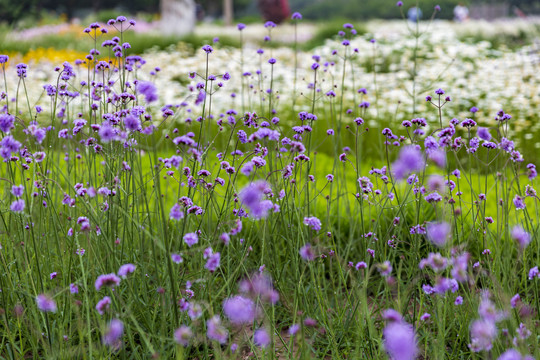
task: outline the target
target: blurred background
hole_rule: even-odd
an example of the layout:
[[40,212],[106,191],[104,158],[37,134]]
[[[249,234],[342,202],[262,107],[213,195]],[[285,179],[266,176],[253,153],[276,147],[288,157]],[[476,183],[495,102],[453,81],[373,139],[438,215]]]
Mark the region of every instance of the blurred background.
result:
[[[262,15],[268,17],[272,12],[279,22],[279,13],[298,11],[308,20],[326,20],[333,18],[356,20],[364,20],[377,18],[384,19],[396,18],[400,14],[395,11],[396,0],[197,0],[118,0],[114,1],[96,0],[0,0],[0,21],[18,28],[30,27],[36,24],[54,23],[60,21],[86,20],[90,18],[96,21],[105,21],[121,13],[138,17],[150,22],[159,18],[161,10],[172,3],[195,7],[198,21],[241,21],[247,23],[260,21]],[[419,8],[428,14],[435,5],[440,5],[441,11],[437,18],[446,19],[453,19],[455,6],[461,3],[469,8],[471,18],[491,19],[510,16],[531,16],[540,14],[540,1],[536,0],[418,0]],[[415,0],[405,1],[404,7],[410,7],[416,4]]]

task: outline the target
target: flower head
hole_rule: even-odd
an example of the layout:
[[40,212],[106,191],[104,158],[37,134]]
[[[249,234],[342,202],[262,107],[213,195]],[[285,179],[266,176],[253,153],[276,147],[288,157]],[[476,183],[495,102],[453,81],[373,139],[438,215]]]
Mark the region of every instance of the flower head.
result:
[[43,312],[53,312],[53,313],[57,311],[57,306],[55,301],[50,297],[44,294],[41,294],[36,297],[36,303],[39,310]]
[[186,325],[182,325],[181,327],[174,331],[174,340],[179,344],[184,346],[188,346],[189,344],[189,340],[193,337],[193,333],[191,329],[187,326]]
[[311,229],[315,231],[320,231],[321,229],[321,221],[316,217],[305,217],[303,221],[304,224],[308,226],[310,226]]
[[155,86],[152,82],[146,81],[139,81],[137,85],[137,92],[145,96],[145,99],[147,103],[153,102],[157,100],[158,100],[158,96],[156,87]]
[[98,291],[104,286],[108,286],[113,287],[119,285],[121,279],[113,273],[98,276],[95,282],[95,287]]
[[401,150],[399,154],[398,158],[394,163],[392,168],[394,172],[397,179],[400,180],[407,176],[410,172],[419,171],[424,167],[424,159],[421,152],[414,146],[404,146]]
[[256,316],[257,312],[255,304],[251,299],[238,295],[231,298],[226,299],[223,304],[223,309],[225,314],[230,321],[234,324],[248,324],[253,323]]
[[123,278],[126,278],[128,274],[130,274],[134,272],[136,268],[136,266],[130,263],[129,263],[121,266],[118,271],[118,275]]
[[266,329],[263,328],[256,330],[254,334],[254,344],[262,348],[265,348],[270,344],[271,340],[269,335]]
[[120,340],[123,335],[124,327],[123,322],[118,319],[113,319],[109,324],[107,329],[102,338],[103,344],[115,348],[119,348],[121,344]]
[[96,309],[99,314],[102,315],[108,310],[109,310],[111,302],[111,298],[109,296],[105,296],[104,298],[99,301],[96,305]]
[[451,226],[446,222],[437,222],[433,223],[429,223],[426,228],[427,236],[428,240],[436,246],[441,247],[445,245],[448,239],[451,232]]
[[221,323],[220,316],[216,315],[207,321],[207,335],[209,339],[218,341],[221,344],[226,344],[228,337],[228,331]]
[[511,232],[511,236],[519,245],[522,250],[526,248],[531,241],[531,237],[529,233],[522,228],[521,226],[517,225],[512,228]]
[[407,323],[402,321],[388,323],[383,332],[384,338],[384,347],[391,359],[400,360],[414,360],[418,352],[416,338],[413,327]]

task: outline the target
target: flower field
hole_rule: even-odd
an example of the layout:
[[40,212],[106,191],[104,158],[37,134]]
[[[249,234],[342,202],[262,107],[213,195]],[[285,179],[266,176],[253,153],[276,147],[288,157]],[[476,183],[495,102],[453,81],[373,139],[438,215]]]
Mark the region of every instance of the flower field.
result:
[[[86,27],[76,38],[88,44],[88,51],[46,48],[0,54],[0,157],[1,202],[0,207],[0,356],[7,359],[35,358],[290,359],[540,359],[540,244],[538,240],[539,207],[536,189],[540,99],[539,54],[533,44],[493,46],[495,40],[534,30],[534,22],[454,24],[435,20],[418,23],[384,21],[359,25],[347,23],[321,46],[307,52],[302,46],[307,28],[297,12],[287,26],[238,24],[234,29],[206,29],[207,43],[198,49],[183,44],[136,54],[127,40],[138,24],[123,16]],[[238,46],[228,46],[219,36],[238,39]]]

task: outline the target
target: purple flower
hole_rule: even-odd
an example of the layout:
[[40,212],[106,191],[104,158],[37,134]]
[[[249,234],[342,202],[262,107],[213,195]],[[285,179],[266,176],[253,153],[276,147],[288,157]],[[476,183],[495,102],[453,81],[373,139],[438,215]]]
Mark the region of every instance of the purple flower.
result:
[[197,233],[188,233],[184,235],[183,239],[186,244],[190,247],[197,243],[198,243],[198,237]]
[[540,279],[540,272],[538,266],[535,266],[529,270],[528,277],[529,280],[533,280],[535,277],[539,277]]
[[179,254],[173,254],[175,253],[171,254],[171,258],[172,260],[175,264],[179,264],[183,262],[183,259],[181,255]]
[[401,314],[397,311],[393,309],[386,309],[383,313],[383,319],[388,321],[395,322],[401,322],[403,319]]
[[442,196],[436,191],[424,197],[425,200],[429,203],[434,203],[438,202],[442,200]]
[[265,348],[270,344],[271,340],[269,335],[267,331],[263,328],[256,330],[254,334],[254,344],[262,348]]
[[259,273],[252,276],[248,279],[242,280],[239,284],[240,292],[248,295],[252,297],[260,297],[264,301],[274,304],[279,300],[279,293],[273,288],[272,279],[267,275],[263,273]]
[[463,297],[461,296],[457,296],[454,302],[454,303],[457,307],[457,305],[462,305],[463,303]]
[[206,97],[206,93],[204,89],[201,89],[198,94],[196,99],[195,100],[195,105],[200,105],[204,101]]
[[218,252],[211,255],[210,255],[205,265],[205,268],[211,272],[215,272],[220,265],[220,253]]
[[221,344],[226,344],[228,337],[228,331],[221,323],[220,316],[216,315],[207,321],[207,335],[209,339],[218,341]]
[[57,272],[52,272],[50,275],[50,280],[52,280],[57,277]]
[[55,301],[50,297],[44,294],[41,294],[36,297],[36,303],[39,310],[43,312],[53,312],[53,313],[57,311],[57,306]]
[[467,280],[467,271],[469,256],[469,254],[465,252],[465,253],[453,258],[452,261],[453,269],[451,270],[451,274],[453,278],[459,282],[463,282]]
[[79,291],[78,286],[76,284],[72,283],[71,285],[70,283],[70,290],[71,294],[77,294]]
[[246,28],[246,25],[242,23],[238,23],[237,25],[237,29],[240,31],[241,31]]
[[469,345],[472,351],[477,352],[484,350],[489,351],[492,347],[492,343],[497,335],[497,330],[495,322],[488,320],[483,319],[479,319],[474,321],[471,325],[470,331],[471,341]]
[[392,267],[390,261],[387,260],[380,264],[378,264],[377,268],[379,272],[383,277],[387,277],[391,274],[392,270]]
[[10,207],[10,210],[14,212],[20,212],[24,211],[25,207],[25,201],[22,199],[18,199],[13,202]]
[[233,324],[248,324],[253,323],[257,313],[255,303],[250,299],[239,295],[231,298],[226,299],[223,304],[223,309],[225,314]]
[[298,12],[294,12],[291,17],[294,20],[300,20],[302,19],[302,15]]
[[306,261],[310,261],[314,260],[315,256],[313,252],[313,250],[310,243],[308,243],[302,247],[299,251],[300,256]]
[[191,329],[187,326],[186,325],[182,325],[181,327],[174,331],[174,340],[179,344],[184,346],[188,346],[189,344],[189,340],[193,337],[193,333]]
[[397,7],[402,7],[403,6],[403,2],[402,1],[398,1],[396,4]]
[[265,190],[269,188],[269,186],[266,182],[261,180],[257,182],[249,184],[241,190],[239,196],[242,205],[246,206],[250,211],[250,215],[255,218],[262,218],[266,217],[267,213],[270,208],[267,202],[263,201],[263,197]]
[[511,298],[510,303],[512,308],[516,308],[517,306],[521,301],[520,295],[518,293]]
[[431,317],[432,316],[428,313],[424,313],[420,318],[421,321],[426,321],[430,319]]
[[311,227],[312,230],[316,231],[320,231],[321,229],[321,222],[318,218],[314,217],[305,217],[303,221],[304,224]]
[[384,347],[390,358],[397,360],[414,360],[418,352],[416,338],[413,327],[405,322],[399,321],[401,322],[392,322],[387,325],[383,331],[384,339]]
[[150,103],[155,101],[158,100],[158,95],[157,90],[155,86],[152,82],[146,81],[139,81],[137,85],[137,89],[138,93],[144,95],[147,103]]
[[7,55],[0,55],[0,64],[4,64],[8,62],[9,60],[9,56]]
[[97,311],[100,315],[102,315],[107,311],[109,310],[111,302],[111,298],[108,296],[106,296],[98,302],[95,307]]
[[428,258],[424,259],[421,260],[419,264],[420,269],[423,269],[426,265],[431,267],[434,271],[438,272],[443,270],[446,269],[448,262],[446,258],[444,257],[439,253],[429,253]]
[[127,130],[132,131],[137,131],[141,130],[141,123],[138,117],[131,115],[127,115],[124,119],[124,124]]
[[478,127],[477,132],[477,136],[481,139],[486,141],[490,141],[492,137],[490,133],[489,134],[489,129],[482,127]]
[[521,360],[526,358],[522,357],[520,352],[514,349],[509,349],[500,355],[497,359],[498,360]]
[[177,203],[171,208],[170,213],[170,219],[179,220],[183,218],[184,216],[181,206]]
[[14,127],[13,123],[14,123],[15,118],[13,115],[7,114],[0,114],[0,130],[5,133],[9,133],[10,130]]
[[95,282],[95,287],[98,292],[103,286],[112,286],[110,287],[118,286],[121,280],[120,278],[113,273],[98,276]]
[[102,338],[103,344],[114,348],[119,348],[121,344],[120,340],[123,335],[124,328],[123,321],[116,319],[112,319],[107,329]]
[[411,172],[415,171],[419,171],[423,169],[424,165],[424,160],[421,152],[414,146],[404,146],[400,151],[398,158],[394,163],[392,167],[396,177],[399,181]]
[[526,248],[530,242],[531,241],[531,237],[529,233],[523,229],[520,225],[517,225],[512,228],[511,232],[511,236],[519,245],[522,250]]
[[448,239],[451,232],[451,226],[446,222],[435,222],[433,223],[429,223],[426,228],[427,236],[428,240],[435,245],[439,247],[443,247],[446,243]]
[[291,325],[288,331],[289,335],[294,336],[300,329],[300,325],[298,324],[295,324]]
[[204,45],[202,48],[202,50],[206,52],[207,54],[211,54],[209,53],[213,52],[213,48],[209,45]]
[[525,207],[524,199],[521,196],[517,195],[514,196],[513,202],[517,210],[525,209],[526,205]]
[[27,65],[23,63],[20,63],[16,65],[17,76],[20,78],[26,78],[28,66]]
[[136,266],[130,263],[129,263],[121,266],[118,271],[118,275],[123,278],[126,278],[128,274],[130,274],[134,272],[136,268]]
[[21,197],[23,195],[24,191],[24,186],[22,185],[17,186],[13,185],[11,191],[13,195],[17,197]]
[[116,139],[117,138],[115,129],[107,123],[105,123],[100,126],[98,133],[102,141],[106,143]]

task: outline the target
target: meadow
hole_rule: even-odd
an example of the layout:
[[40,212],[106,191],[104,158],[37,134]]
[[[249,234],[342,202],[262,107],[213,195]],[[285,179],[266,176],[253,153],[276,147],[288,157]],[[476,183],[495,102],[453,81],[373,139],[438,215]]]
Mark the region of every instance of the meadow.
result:
[[539,53],[531,38],[539,31],[535,21],[473,22],[458,24],[436,20],[436,8],[431,20],[418,23],[399,21],[306,25],[297,12],[286,25],[240,23],[233,28],[208,27],[183,40],[136,33],[138,23],[123,16],[63,34],[23,40],[20,34],[5,35],[0,52],[0,132],[0,200],[0,354],[1,358],[238,359],[531,359],[540,358],[538,200],[536,191],[540,98]]

